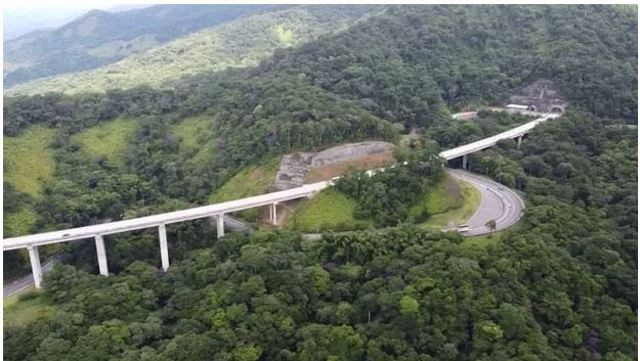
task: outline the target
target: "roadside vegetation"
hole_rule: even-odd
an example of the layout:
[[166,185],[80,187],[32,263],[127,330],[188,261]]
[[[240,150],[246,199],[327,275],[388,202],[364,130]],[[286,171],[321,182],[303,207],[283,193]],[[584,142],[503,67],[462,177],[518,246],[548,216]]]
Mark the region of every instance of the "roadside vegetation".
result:
[[48,304],[40,292],[34,288],[23,292],[3,299],[3,315],[4,329],[19,327],[23,327],[28,324],[38,319],[46,320],[53,316],[56,308]]
[[372,227],[373,225],[371,221],[355,219],[354,213],[357,206],[357,202],[332,187],[321,192],[311,199],[302,201],[296,208],[293,214],[288,220],[285,228],[302,232],[311,233],[317,233],[330,230],[351,230]]
[[[424,208],[429,216],[423,223],[419,224],[427,228],[440,230],[453,225],[453,226],[466,223],[477,210],[481,201],[481,195],[479,191],[469,183],[448,177],[425,192],[420,203],[413,207]],[[412,208],[412,212],[417,211]]]
[[[437,230],[441,230],[451,225],[456,225],[464,223],[473,215],[480,203],[480,193],[470,184],[446,176],[435,184],[426,187],[418,201],[408,209],[408,219],[419,220],[428,217],[423,221],[416,222],[422,227]],[[296,207],[292,217],[288,220],[285,228],[305,232],[314,232],[364,229],[377,226],[371,219],[359,219],[355,216],[358,205],[357,201],[334,188],[330,188],[321,192],[310,200],[306,200]]]
[[[233,200],[263,194],[269,192],[269,187],[273,184],[280,162],[280,157],[273,157],[260,162],[255,165],[251,165],[246,167],[232,177],[213,193],[209,196],[208,201],[210,204]],[[247,220],[256,221],[260,215],[261,209],[257,208],[238,212],[238,215]]]

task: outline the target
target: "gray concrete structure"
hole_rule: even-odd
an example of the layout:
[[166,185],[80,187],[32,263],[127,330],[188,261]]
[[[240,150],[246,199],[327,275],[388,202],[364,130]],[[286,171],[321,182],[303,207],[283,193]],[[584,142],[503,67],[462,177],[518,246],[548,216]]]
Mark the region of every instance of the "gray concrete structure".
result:
[[169,257],[167,240],[166,231],[166,227],[164,224],[160,224],[158,228],[159,230],[159,239],[161,254],[161,262],[163,271],[167,271],[169,267]]
[[30,262],[32,269],[33,278],[36,288],[40,288],[42,280],[42,271],[39,254],[37,246],[29,246],[27,247],[29,255]]
[[563,113],[567,105],[567,103],[560,95],[552,81],[544,79],[542,79],[532,83],[529,85],[516,90],[514,94],[507,99],[507,107],[510,105],[520,105],[529,111],[541,113]]
[[224,236],[225,235],[224,222],[224,220],[225,216],[223,212],[222,214],[216,216],[217,225],[216,227],[217,233],[217,237],[220,238]]
[[457,158],[486,149],[493,146],[502,140],[509,139],[516,139],[528,133],[540,123],[560,116],[560,114],[547,114],[542,117],[509,130],[490,137],[445,151],[441,152],[440,156],[447,160],[449,160]]
[[96,251],[98,260],[99,270],[101,275],[108,276],[108,266],[106,253],[103,236],[99,234],[95,236]]

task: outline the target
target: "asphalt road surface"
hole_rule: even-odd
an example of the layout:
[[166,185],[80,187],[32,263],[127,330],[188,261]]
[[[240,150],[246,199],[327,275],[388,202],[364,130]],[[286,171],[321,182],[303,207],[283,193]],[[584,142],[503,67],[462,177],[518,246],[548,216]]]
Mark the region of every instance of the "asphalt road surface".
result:
[[[11,296],[15,294],[26,290],[34,285],[33,275],[30,273],[10,283],[3,286],[3,299]],[[58,260],[55,256],[42,264],[42,269],[43,275],[50,271],[53,267],[58,261]]]
[[[475,213],[467,222],[468,230],[460,233],[466,236],[474,236],[486,234],[505,229],[518,222],[522,215],[525,206],[523,200],[516,192],[501,184],[485,177],[481,176],[459,169],[448,169],[447,172],[454,177],[468,182],[481,192],[481,201],[479,206]],[[485,224],[491,220],[496,221],[496,228],[492,230]]]

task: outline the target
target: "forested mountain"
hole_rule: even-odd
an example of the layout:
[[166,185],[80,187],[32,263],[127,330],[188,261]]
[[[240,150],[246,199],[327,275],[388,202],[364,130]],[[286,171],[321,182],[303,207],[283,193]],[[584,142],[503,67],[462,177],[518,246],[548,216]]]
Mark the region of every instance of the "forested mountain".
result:
[[[5,182],[4,187],[5,236],[95,223],[187,207],[206,202],[209,195],[244,167],[291,151],[318,149],[352,140],[381,139],[395,142],[408,131],[432,145],[430,153],[491,133],[473,122],[449,119],[452,111],[501,101],[514,89],[542,78],[553,81],[570,104],[568,113],[535,129],[519,149],[510,141],[469,158],[470,167],[524,193],[528,205],[523,219],[515,228],[479,248],[456,235],[404,227],[329,234],[319,241],[305,241],[296,234],[260,231],[254,236],[230,235],[218,241],[206,220],[168,227],[172,265],[167,275],[155,271],[160,258],[155,229],[108,237],[110,278],[89,274],[95,271],[95,245],[80,241],[62,250],[70,263],[47,275],[43,300],[55,310],[45,318],[5,330],[4,348],[6,360],[66,359],[71,360],[501,360],[634,360],[637,346],[637,135],[632,125],[637,124],[637,7],[590,6],[391,6],[373,11],[328,7],[315,10],[359,20],[344,30],[277,50],[254,67],[214,69],[171,82],[166,89],[145,87],[89,93],[4,97]],[[358,199],[362,212],[378,210],[346,181],[344,191]],[[14,252],[4,252],[5,272],[17,269],[25,262]],[[392,202],[410,202],[409,192],[397,192],[385,198]],[[403,185],[381,176],[386,192]],[[413,190],[425,186],[399,174]],[[388,208],[404,218],[406,211],[391,204]],[[399,223],[371,214],[387,225]],[[232,26],[251,18],[247,17],[221,26]],[[291,39],[285,27],[280,39]]]
[[421,125],[438,118],[444,104],[455,109],[504,99],[513,88],[544,78],[553,79],[565,97],[575,105],[599,115],[621,117],[637,122],[637,48],[635,12],[609,6],[596,7],[588,6],[418,6],[414,7],[392,7],[385,14],[355,26],[337,36],[309,43],[291,52],[279,53],[262,67],[265,71],[285,72],[296,75],[305,74],[311,83],[347,98],[357,100],[365,107],[386,118],[408,120]]
[[[126,208],[129,212],[175,201],[201,202],[237,170],[263,156],[369,138],[395,139],[400,129],[423,128],[447,132],[461,126],[448,119],[449,110],[496,101],[513,88],[544,76],[557,82],[571,106],[611,118],[624,118],[627,123],[637,123],[636,45],[629,29],[637,27],[636,19],[626,8],[583,6],[402,6],[389,8],[353,25],[349,30],[312,41],[297,48],[283,49],[257,67],[197,75],[174,84],[174,89],[160,91],[147,88],[110,91],[104,94],[55,95],[4,98],[4,135],[10,139],[37,124],[55,131],[55,141],[42,141],[56,175],[42,176],[40,186],[28,190],[15,183],[12,188],[32,199],[42,222],[34,230],[121,218]],[[132,119],[122,136],[119,162],[87,152],[78,141],[95,125],[110,126],[117,116]],[[174,128],[189,116],[204,116],[205,151],[198,162],[185,162],[193,154],[182,146]],[[283,19],[313,16],[319,21],[367,14],[371,8],[343,7],[301,7],[280,12]],[[151,194],[117,194],[118,183],[124,176]],[[107,204],[119,198],[118,205],[84,210],[84,203],[60,201],[62,194],[65,199],[90,198],[93,204]],[[232,27],[255,18],[269,21],[259,15],[222,25]],[[21,161],[4,171],[10,182]],[[557,43],[571,44],[561,50],[549,46]],[[115,179],[115,183],[98,181],[106,177]],[[5,147],[5,158],[14,150]],[[104,193],[93,188],[108,186]],[[46,216],[56,208],[54,219]],[[591,32],[598,40],[582,35]],[[263,30],[259,21],[253,30]]]
[[53,30],[42,30],[23,35],[15,39],[4,42],[4,86],[7,87],[30,80],[65,73],[78,72],[112,63],[129,55],[142,52],[166,42],[204,28],[213,26],[265,10],[270,7],[263,5],[159,5],[146,8],[114,13],[98,10],[94,10],[65,25]]
[[[637,47],[634,34],[636,20],[629,8],[564,6],[540,7],[481,6],[465,7],[392,7],[384,13],[355,25],[340,34],[311,42],[295,50],[278,53],[273,60],[266,61],[261,71],[307,76],[307,81],[341,96],[359,101],[363,107],[389,119],[411,119],[418,125],[428,119],[437,119],[444,111],[442,105],[447,104],[454,109],[503,99],[511,89],[541,78],[553,79],[568,99],[597,114],[621,116],[634,123],[637,112],[637,92],[633,91],[637,76]],[[180,74],[195,74],[204,69],[219,70],[229,66],[242,66],[255,64],[279,45],[278,36],[269,38],[278,24],[254,17],[237,29],[254,28],[276,43],[267,50],[259,53],[240,47],[240,53],[218,53],[218,44],[209,42],[194,48],[209,32],[180,40],[146,56],[134,57],[97,71],[48,80],[14,88],[18,92],[66,91],[78,92],[90,89],[100,91],[112,87],[129,87],[139,84],[174,88]],[[235,49],[238,30],[230,23],[225,37],[227,47]],[[305,20],[309,15],[296,15],[297,11],[282,18],[302,16]],[[313,37],[304,36],[296,39],[300,44]],[[214,31],[210,36],[217,37],[219,33]]]
[[[298,45],[313,39],[322,34],[338,32],[370,13],[375,13],[379,6],[280,6],[200,31],[188,36],[180,38],[154,49],[127,57],[121,61],[94,70],[51,77],[22,84],[9,89],[9,93],[32,94],[50,91],[70,93],[95,92],[103,92],[108,89],[121,89],[144,85],[160,88],[174,88],[176,80],[188,75],[198,75],[204,72],[219,71],[229,67],[246,67],[253,66],[272,55],[275,49]],[[99,48],[110,50],[110,46],[103,45]]]

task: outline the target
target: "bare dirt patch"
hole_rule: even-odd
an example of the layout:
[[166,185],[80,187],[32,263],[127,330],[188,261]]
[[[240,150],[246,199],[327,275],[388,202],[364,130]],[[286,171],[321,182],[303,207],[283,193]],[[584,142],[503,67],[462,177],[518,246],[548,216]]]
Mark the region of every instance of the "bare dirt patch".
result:
[[363,156],[357,159],[311,168],[305,180],[306,183],[311,183],[331,179],[331,178],[345,174],[349,169],[364,170],[378,168],[394,161],[393,150],[388,150],[383,152],[375,154]]

